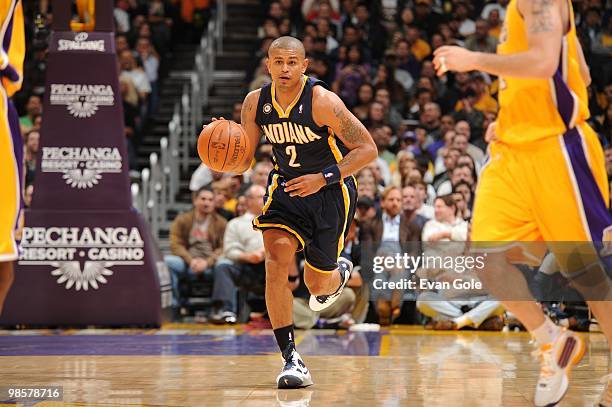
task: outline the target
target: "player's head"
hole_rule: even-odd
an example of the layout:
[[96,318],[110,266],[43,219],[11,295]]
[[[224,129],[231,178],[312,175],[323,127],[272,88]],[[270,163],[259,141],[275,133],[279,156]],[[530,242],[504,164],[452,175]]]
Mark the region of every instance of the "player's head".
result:
[[268,55],[267,66],[270,74],[273,80],[278,86],[290,88],[297,85],[308,67],[308,59],[305,58],[305,50],[302,42],[293,37],[287,36],[282,36],[273,41],[268,50]]

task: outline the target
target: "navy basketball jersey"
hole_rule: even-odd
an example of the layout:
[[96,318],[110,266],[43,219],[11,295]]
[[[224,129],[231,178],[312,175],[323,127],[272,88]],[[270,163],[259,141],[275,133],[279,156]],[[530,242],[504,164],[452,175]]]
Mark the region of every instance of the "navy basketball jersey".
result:
[[331,128],[325,126],[319,127],[315,122],[312,116],[312,106],[313,90],[315,86],[323,86],[327,89],[326,83],[304,75],[302,81],[300,92],[294,101],[284,111],[276,101],[274,83],[263,86],[260,93],[256,116],[256,120],[268,142],[272,144],[276,170],[288,180],[302,175],[321,172],[324,168],[338,163],[349,150],[335,135]]

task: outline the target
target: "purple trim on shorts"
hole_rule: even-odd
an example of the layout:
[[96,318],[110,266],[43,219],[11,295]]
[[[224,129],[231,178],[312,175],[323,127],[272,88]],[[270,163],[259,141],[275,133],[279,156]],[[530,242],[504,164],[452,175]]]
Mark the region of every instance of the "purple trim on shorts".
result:
[[575,127],[566,132],[563,137],[565,146],[567,151],[576,180],[577,184],[591,236],[593,241],[598,242],[602,241],[604,229],[612,224],[612,215],[609,211],[593,174],[589,166],[583,147],[581,135]]

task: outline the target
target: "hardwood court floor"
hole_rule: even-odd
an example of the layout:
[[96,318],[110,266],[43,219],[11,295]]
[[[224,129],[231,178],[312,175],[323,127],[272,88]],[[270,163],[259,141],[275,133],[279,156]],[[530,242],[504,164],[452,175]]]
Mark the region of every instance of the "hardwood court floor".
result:
[[[175,324],[159,330],[0,331],[0,386],[64,386],[64,403],[40,402],[36,406],[75,405],[107,406],[114,405],[186,406],[435,406],[530,406],[539,367],[530,354],[529,336],[523,333],[433,332],[413,327],[397,327],[377,333],[318,331],[299,332],[297,336],[298,347],[312,373],[315,385],[303,390],[276,390],[274,380],[281,366],[271,331],[248,331],[240,327],[229,329],[213,329]],[[585,335],[589,344],[584,359],[573,371],[571,388],[560,406],[593,406],[601,390],[600,378],[608,371],[608,352],[604,337],[599,334]]]

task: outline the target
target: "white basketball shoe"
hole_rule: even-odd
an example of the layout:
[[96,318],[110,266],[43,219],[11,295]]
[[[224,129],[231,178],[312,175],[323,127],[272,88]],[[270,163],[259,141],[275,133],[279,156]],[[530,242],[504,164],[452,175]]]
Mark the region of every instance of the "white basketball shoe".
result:
[[535,392],[534,403],[537,407],[548,407],[556,405],[564,396],[567,391],[569,383],[569,375],[572,367],[576,365],[582,358],[585,350],[585,344],[582,338],[573,332],[563,329],[554,342],[542,346],[534,353],[539,357],[541,365],[540,373]]
[[282,354],[284,366],[277,378],[278,389],[292,389],[306,387],[312,385],[313,383],[310,373],[292,342],[287,349]]
[[327,308],[335,302],[339,297],[350,278],[351,273],[353,269],[353,265],[351,261],[341,256],[338,260],[338,269],[341,274],[342,282],[339,288],[333,294],[316,296],[311,295],[309,301],[309,307],[314,311],[321,311]]

